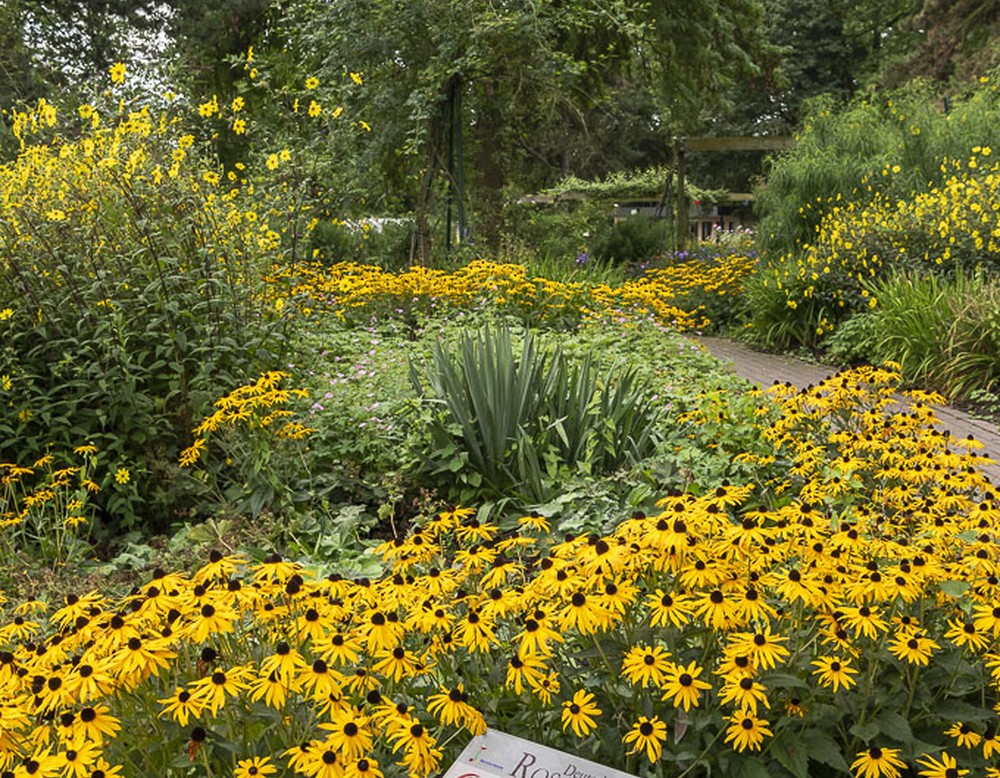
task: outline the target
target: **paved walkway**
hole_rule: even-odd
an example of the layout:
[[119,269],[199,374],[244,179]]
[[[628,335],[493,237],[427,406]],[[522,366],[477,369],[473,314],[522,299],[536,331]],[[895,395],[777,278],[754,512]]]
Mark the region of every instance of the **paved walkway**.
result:
[[[828,367],[809,363],[789,357],[758,352],[738,342],[712,337],[696,337],[695,341],[721,362],[730,364],[737,374],[765,388],[777,382],[782,383],[788,382],[801,388],[817,384],[837,372],[836,368]],[[1000,457],[1000,430],[994,425],[947,406],[936,408],[941,427],[958,439],[971,435],[986,446],[979,452],[995,458]],[[1000,462],[982,469],[994,484],[1000,484]]]

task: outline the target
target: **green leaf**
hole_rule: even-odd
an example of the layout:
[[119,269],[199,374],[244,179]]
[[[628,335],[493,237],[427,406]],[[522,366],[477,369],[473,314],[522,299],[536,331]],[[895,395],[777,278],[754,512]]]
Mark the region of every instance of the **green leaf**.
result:
[[881,732],[900,743],[909,743],[913,738],[913,733],[907,720],[897,712],[888,710],[880,713],[875,720]]
[[763,761],[756,757],[737,757],[732,761],[731,768],[729,772],[730,778],[772,778],[771,773]]
[[842,749],[830,735],[820,729],[809,729],[801,735],[810,758],[824,765],[845,773],[849,772],[849,766],[842,753]]
[[783,735],[775,739],[768,752],[784,767],[797,778],[808,778],[808,772],[809,752],[804,743],[787,730]]
[[854,735],[867,743],[877,736],[881,730],[877,723],[873,722],[868,722],[864,724],[856,723],[849,730],[850,734]]
[[943,581],[939,583],[939,588],[941,592],[955,598],[962,597],[967,591],[970,585],[966,582],[953,580]]

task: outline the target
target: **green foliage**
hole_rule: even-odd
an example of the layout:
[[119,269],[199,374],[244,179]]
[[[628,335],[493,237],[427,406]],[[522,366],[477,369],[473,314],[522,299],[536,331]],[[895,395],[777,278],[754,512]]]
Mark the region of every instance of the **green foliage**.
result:
[[959,270],[952,279],[940,279],[933,275],[919,276],[913,273],[894,273],[872,285],[871,289],[879,304],[866,317],[865,328],[857,348],[868,352],[875,361],[893,360],[900,364],[904,378],[910,385],[935,390],[951,398],[966,397],[975,392],[990,391],[1000,380],[1000,284],[993,278],[981,273],[969,275]]
[[405,219],[376,219],[357,222],[345,222],[337,220],[319,222],[311,232],[312,248],[327,263],[348,261],[378,265],[388,269],[397,269],[405,267],[409,263],[413,231],[412,221]]
[[503,239],[505,253],[512,254],[516,261],[539,262],[552,262],[554,266],[569,267],[581,254],[588,254],[597,236],[608,229],[611,217],[607,203],[591,200],[561,202],[550,204],[528,203],[515,203],[507,206],[505,213],[506,232]]
[[411,375],[415,390],[427,401],[443,408],[431,421],[435,447],[429,455],[430,474],[458,480],[464,488],[456,490],[456,497],[479,493],[495,498],[515,496],[533,503],[550,498],[562,474],[576,472],[600,476],[650,454],[655,443],[654,428],[657,414],[635,369],[600,372],[589,356],[571,362],[559,348],[546,349],[528,332],[517,349],[508,328],[488,329],[461,335],[453,353],[444,345],[434,345],[432,363],[422,374],[414,367]]
[[[12,384],[0,413],[0,454],[5,461],[33,460],[53,446],[68,449],[85,444],[96,445],[106,469],[93,477],[103,489],[98,499],[108,532],[123,527],[163,528],[190,505],[189,483],[177,476],[176,460],[195,420],[216,396],[281,358],[287,322],[277,316],[264,291],[269,264],[285,256],[280,235],[266,217],[283,195],[262,183],[253,195],[238,187],[219,192],[220,173],[200,161],[191,137],[179,142],[175,133],[156,128],[147,112],[118,116],[115,129],[83,129],[84,137],[77,143],[27,144],[18,161],[0,170],[5,214],[0,233],[4,259],[0,267],[0,308],[9,308],[11,319],[0,323],[0,357]],[[111,472],[122,466],[132,473],[127,484],[114,483]]]
[[[921,191],[943,181],[948,172],[940,170],[942,159],[964,160],[972,148],[988,142],[1000,117],[1000,96],[993,90],[995,77],[987,79],[966,96],[952,96],[948,113],[942,110],[942,103],[929,85],[916,83],[880,98],[858,99],[843,109],[830,99],[811,102],[795,146],[775,159],[755,204],[762,218],[757,230],[759,249],[771,255],[789,252],[811,242],[824,215],[834,208],[852,202],[865,204],[879,191],[890,201]],[[901,171],[887,180],[881,175],[884,168],[898,165]]]
[[642,217],[634,217],[618,222],[599,236],[593,248],[593,256],[601,262],[616,262],[635,266],[647,263],[656,257],[664,254],[673,247],[673,235],[672,222],[665,219],[654,220]]

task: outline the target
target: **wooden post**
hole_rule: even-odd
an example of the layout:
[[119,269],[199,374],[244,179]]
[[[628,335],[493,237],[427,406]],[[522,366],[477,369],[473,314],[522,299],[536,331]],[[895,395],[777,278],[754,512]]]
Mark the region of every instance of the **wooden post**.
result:
[[688,240],[688,207],[685,189],[684,156],[685,151],[683,138],[676,137],[674,141],[674,147],[675,165],[677,173],[675,203],[676,251],[685,251]]

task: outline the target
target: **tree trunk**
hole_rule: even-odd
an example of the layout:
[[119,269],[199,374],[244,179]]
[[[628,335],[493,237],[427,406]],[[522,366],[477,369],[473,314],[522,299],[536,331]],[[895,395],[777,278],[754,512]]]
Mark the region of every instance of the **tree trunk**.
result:
[[502,195],[505,179],[504,170],[498,157],[499,143],[499,132],[502,125],[502,113],[495,99],[496,85],[494,79],[487,79],[483,86],[484,98],[477,111],[476,132],[477,148],[475,160],[477,192],[477,221],[479,225],[478,240],[483,247],[494,254],[499,248],[504,227]]

